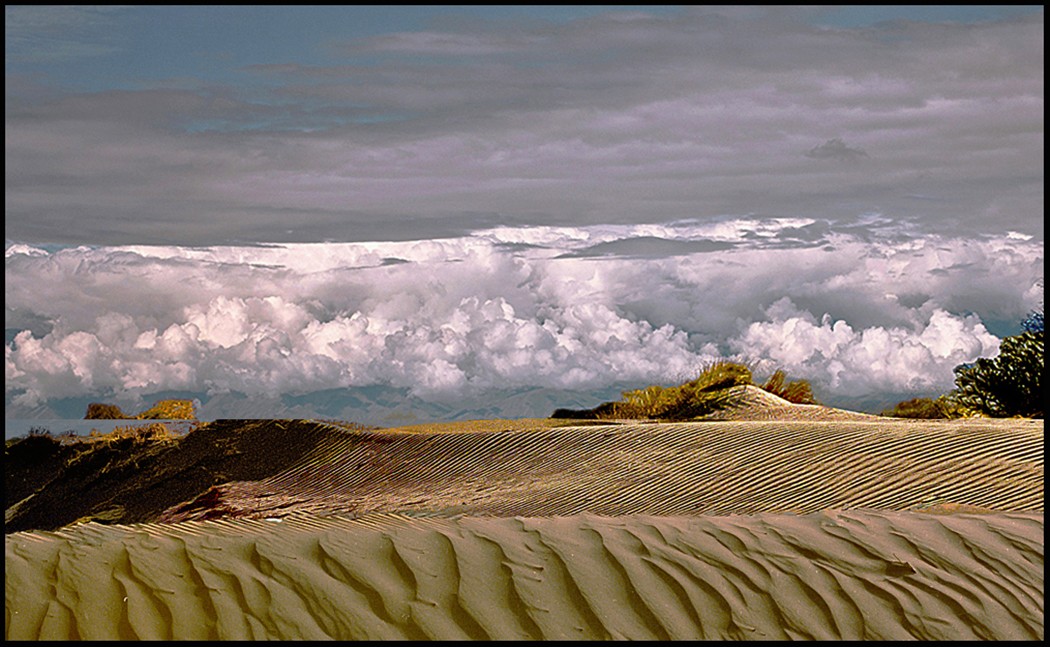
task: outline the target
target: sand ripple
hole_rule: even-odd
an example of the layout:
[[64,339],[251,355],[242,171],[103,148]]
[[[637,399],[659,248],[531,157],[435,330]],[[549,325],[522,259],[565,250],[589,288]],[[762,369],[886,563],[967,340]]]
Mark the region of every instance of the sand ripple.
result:
[[216,514],[259,518],[301,512],[324,514],[418,511],[504,516],[572,515],[581,512],[600,514],[718,515],[769,512],[809,513],[831,508],[921,509],[956,504],[1006,511],[1043,511],[1043,421],[982,421],[920,422],[879,420],[871,421],[751,421],[608,425],[474,433],[394,434],[328,429],[323,442],[285,471],[257,481],[237,481],[218,486],[195,501],[170,508],[159,519],[166,521],[213,518]]
[[411,518],[399,515],[372,515],[360,518],[297,516],[282,521],[232,520],[124,526],[82,525],[55,532],[15,533],[5,539],[6,639],[536,639],[960,639],[1043,639],[1043,514],[1017,513],[939,515],[854,510],[805,515],[760,515],[749,517],[608,517],[589,514],[546,518]]

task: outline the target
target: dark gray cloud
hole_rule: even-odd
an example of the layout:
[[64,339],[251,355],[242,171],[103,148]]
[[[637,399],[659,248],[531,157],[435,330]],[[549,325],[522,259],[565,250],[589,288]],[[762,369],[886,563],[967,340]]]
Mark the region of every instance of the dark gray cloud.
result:
[[809,150],[805,155],[810,158],[817,159],[828,159],[844,161],[855,161],[869,156],[865,151],[847,146],[841,139],[835,138],[824,143]]
[[37,6],[5,7],[5,56],[9,62],[51,62],[101,56],[117,51],[119,38],[112,35],[112,28],[118,23],[115,17],[129,8],[118,6]]
[[143,82],[141,90],[98,90],[65,96],[27,76],[10,80],[5,122],[5,234],[8,239],[58,242],[207,244],[232,240],[350,240],[433,236],[486,225],[494,213],[503,224],[581,224],[647,222],[736,214],[841,219],[877,212],[937,231],[1020,231],[1042,239],[1043,15],[972,25],[901,22],[857,29],[820,28],[803,22],[806,11],[696,9],[669,16],[617,13],[556,24],[458,23],[325,45],[347,58],[329,66],[295,60],[261,61],[230,73],[237,82]]

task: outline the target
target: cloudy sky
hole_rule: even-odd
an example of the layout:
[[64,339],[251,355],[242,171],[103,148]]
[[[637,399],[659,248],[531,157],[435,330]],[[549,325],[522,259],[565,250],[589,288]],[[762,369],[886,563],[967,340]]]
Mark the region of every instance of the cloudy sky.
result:
[[59,7],[5,7],[5,398],[8,415],[55,415],[55,402],[79,398],[132,402],[167,392],[276,398],[385,384],[435,402],[498,389],[600,389],[616,383],[671,383],[713,358],[732,356],[808,379],[829,404],[950,390],[953,365],[997,352],[999,340],[1043,300],[1043,7],[881,7]]

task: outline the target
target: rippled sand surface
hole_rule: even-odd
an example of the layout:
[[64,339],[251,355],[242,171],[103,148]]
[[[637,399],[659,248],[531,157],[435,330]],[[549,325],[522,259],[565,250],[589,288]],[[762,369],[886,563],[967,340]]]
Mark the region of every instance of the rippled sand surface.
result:
[[[902,421],[766,402],[737,411],[739,419],[680,423],[620,422],[487,421],[380,431],[313,421],[223,421],[153,455],[145,474],[121,464],[107,473],[126,487],[109,496],[94,492],[81,473],[55,472],[53,483],[7,507],[8,518],[45,518],[47,490],[66,478],[63,492],[80,492],[92,502],[81,510],[68,494],[66,514],[91,519],[91,510],[132,510],[147,522],[106,525],[92,522],[5,535],[6,639],[420,639],[603,639],[1043,639],[1043,422],[1018,420]],[[145,493],[165,491],[170,495],[152,504]]]
[[1032,513],[930,515],[906,512],[845,511],[813,514],[700,517],[634,515],[625,517],[413,518],[395,515],[371,515],[356,519],[304,516],[283,521],[235,520],[109,527],[91,523],[52,533],[16,533],[6,541],[7,639],[611,639],[1041,639],[1043,635],[1043,514]]
[[919,509],[948,502],[1005,511],[1043,511],[1043,448],[1041,423],[997,421],[915,422],[876,420],[866,421],[734,421],[605,425],[481,432],[394,434],[319,428],[325,439],[288,469],[267,478],[219,485],[192,502],[171,507],[159,517],[166,522],[220,516],[251,517],[282,516],[296,511],[323,514],[385,512],[412,510],[503,516],[567,515],[576,513],[681,515],[777,512],[809,513],[831,508]]

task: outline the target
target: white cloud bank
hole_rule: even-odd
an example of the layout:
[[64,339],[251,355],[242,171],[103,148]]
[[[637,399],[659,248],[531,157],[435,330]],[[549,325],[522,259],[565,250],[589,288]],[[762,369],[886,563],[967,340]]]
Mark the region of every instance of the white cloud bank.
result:
[[[1043,244],[1014,236],[956,239],[933,235],[909,236],[887,228],[875,242],[813,220],[739,220],[711,223],[681,222],[659,225],[492,229],[447,240],[200,248],[142,247],[69,248],[53,252],[10,244],[5,257],[6,329],[22,330],[5,348],[6,399],[26,408],[66,397],[124,398],[170,390],[272,396],[377,384],[405,387],[424,399],[445,399],[492,389],[528,387],[595,389],[617,383],[668,383],[688,377],[701,362],[729,354],[751,360],[762,370],[785,369],[791,377],[810,379],[823,400],[883,392],[944,392],[952,387],[952,367],[997,352],[999,341],[981,321],[1018,320],[1041,300]],[[629,242],[672,244],[671,256],[634,252]],[[864,238],[879,230],[867,223]],[[702,251],[717,242],[727,249]]]

